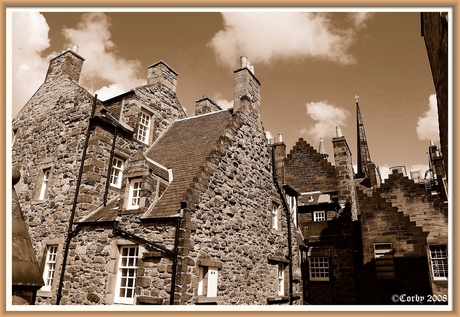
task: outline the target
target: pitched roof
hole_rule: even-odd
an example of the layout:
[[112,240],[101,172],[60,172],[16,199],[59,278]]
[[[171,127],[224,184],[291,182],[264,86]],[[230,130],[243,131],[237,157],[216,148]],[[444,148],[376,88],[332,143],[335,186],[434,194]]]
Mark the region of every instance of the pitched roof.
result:
[[223,134],[225,129],[231,121],[232,115],[232,110],[223,110],[176,121],[165,132],[146,152],[147,157],[173,170],[173,180],[170,184],[157,203],[144,214],[142,218],[168,217],[177,214],[181,207],[180,203],[184,198],[187,189],[192,182],[200,167],[204,165],[208,156],[216,146],[220,136]]

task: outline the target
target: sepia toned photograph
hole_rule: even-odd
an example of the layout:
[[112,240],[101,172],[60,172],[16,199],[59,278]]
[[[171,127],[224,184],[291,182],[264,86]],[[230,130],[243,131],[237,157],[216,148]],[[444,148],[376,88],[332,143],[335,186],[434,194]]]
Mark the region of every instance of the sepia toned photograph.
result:
[[405,310],[446,311],[452,310],[452,194],[448,184],[452,173],[452,7],[408,8],[311,7],[273,8],[157,8],[103,7],[93,8],[11,7],[6,11],[7,104],[7,182],[11,176],[13,187],[7,191],[6,304],[10,311],[106,310],[117,311],[231,310],[239,307],[263,311]]

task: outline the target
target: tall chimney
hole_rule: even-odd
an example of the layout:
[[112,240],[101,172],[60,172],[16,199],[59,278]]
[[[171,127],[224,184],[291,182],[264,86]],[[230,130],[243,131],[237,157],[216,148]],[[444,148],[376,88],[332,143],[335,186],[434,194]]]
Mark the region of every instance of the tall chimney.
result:
[[240,110],[255,114],[260,118],[261,105],[260,102],[260,83],[254,75],[253,68],[249,62],[247,56],[244,55],[240,57],[240,64],[238,69],[234,71],[234,110],[235,112]]

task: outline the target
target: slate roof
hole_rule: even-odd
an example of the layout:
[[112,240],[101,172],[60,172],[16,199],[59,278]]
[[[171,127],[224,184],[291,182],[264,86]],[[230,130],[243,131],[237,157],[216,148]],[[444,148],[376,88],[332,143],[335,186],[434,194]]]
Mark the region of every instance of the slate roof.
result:
[[184,199],[186,191],[195,176],[199,170],[206,162],[207,157],[216,146],[218,140],[230,122],[232,117],[232,110],[223,110],[176,121],[163,134],[146,152],[146,156],[168,168],[172,168],[173,172],[173,180],[170,184],[157,203],[144,214],[141,218],[148,218],[167,217],[177,214],[180,210],[180,203]]
[[110,222],[115,220],[118,215],[119,205],[119,194],[115,198],[108,202],[107,202],[106,206],[101,206],[82,219],[79,223],[105,222],[107,221]]

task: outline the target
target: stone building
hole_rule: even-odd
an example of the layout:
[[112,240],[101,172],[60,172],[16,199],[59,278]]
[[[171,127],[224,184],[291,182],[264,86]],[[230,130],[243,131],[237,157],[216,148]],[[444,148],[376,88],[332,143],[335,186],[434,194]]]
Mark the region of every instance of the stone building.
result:
[[284,305],[391,304],[391,294],[406,293],[447,294],[447,233],[447,203],[440,180],[445,174],[443,161],[436,146],[429,147],[437,182],[429,188],[397,172],[382,182],[378,167],[371,159],[358,102],[357,110],[358,172],[353,171],[352,153],[339,126],[332,141],[334,164],[329,163],[322,139],[318,151],[301,138],[288,153],[282,138],[267,141],[261,118],[262,109],[260,83],[246,57],[241,57],[239,66],[234,72],[234,108],[223,109],[206,96],[196,101],[195,115],[188,118],[176,96],[178,74],[162,60],[148,67],[146,84],[104,102],[99,100],[78,83],[84,59],[74,51],[68,50],[51,60],[45,81],[13,121],[13,165],[20,168],[22,177],[16,185],[17,196],[45,284],[37,292],[35,304],[44,305],[256,305],[279,304]]
[[378,167],[371,159],[358,102],[356,101],[358,153],[365,153],[358,156],[357,173],[353,170],[351,152],[341,129],[337,126],[337,136],[332,139],[335,165],[329,162],[321,139],[318,151],[301,138],[287,155],[284,143],[277,140],[271,145],[279,156],[274,160],[277,173],[290,186],[299,192],[298,209],[300,226],[304,238],[307,261],[305,261],[304,302],[313,305],[336,304],[369,304],[373,305],[398,304],[391,296],[395,294],[430,294],[441,300],[430,304],[446,304],[448,291],[448,207],[440,180],[445,175],[442,158],[436,155],[438,148],[431,145],[429,150],[436,165],[433,169],[433,175],[437,175],[437,182],[428,187],[395,171],[382,183]]
[[448,56],[448,12],[422,12],[420,17],[421,19],[421,34],[424,39],[436,93],[439,127],[439,132],[442,156],[444,159],[444,163],[446,172],[445,179],[448,175],[448,148],[449,120],[448,115],[449,111],[448,100],[448,75],[449,71]]
[[284,188],[274,179],[271,165],[271,156],[260,117],[260,84],[243,56],[240,67],[234,72],[235,84],[234,109],[222,110],[206,96],[197,101],[196,115],[188,119],[176,96],[177,73],[161,60],[148,68],[147,84],[104,102],[89,94],[78,82],[84,59],[74,51],[68,50],[52,60],[44,83],[20,112],[14,122],[13,165],[20,167],[24,176],[18,186],[18,193],[42,272],[51,276],[38,291],[36,304],[128,304],[132,305],[183,304],[302,304],[301,247],[303,239],[295,217],[295,196],[290,193],[288,206]]

